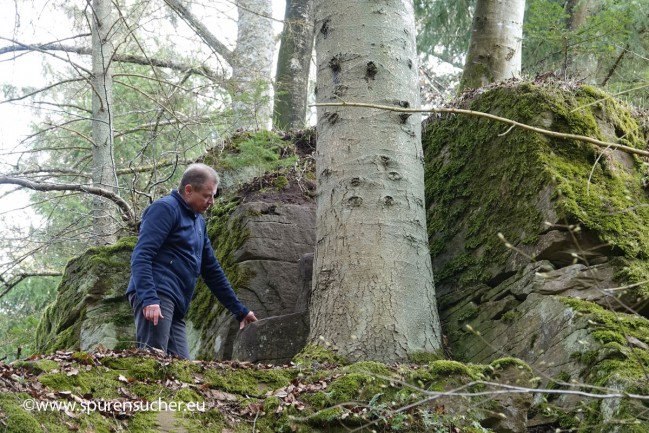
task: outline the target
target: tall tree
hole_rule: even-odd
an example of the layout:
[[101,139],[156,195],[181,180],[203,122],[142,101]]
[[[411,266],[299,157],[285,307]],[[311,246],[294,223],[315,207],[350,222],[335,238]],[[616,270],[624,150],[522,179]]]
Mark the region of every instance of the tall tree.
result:
[[521,70],[523,26],[523,21],[525,9],[525,0],[477,0],[473,21],[471,37],[463,74],[460,82],[459,91],[480,87],[489,83],[506,79],[519,77]]
[[[92,92],[92,182],[96,186],[118,195],[118,183],[113,152],[113,76],[112,57],[115,51],[115,46],[113,42],[116,36],[117,24],[112,8],[112,0],[93,0],[88,14],[92,35],[92,76],[91,80]],[[94,200],[93,213],[93,227],[99,244],[110,243],[117,241],[117,224],[114,204],[98,195]]]
[[286,6],[284,24],[277,64],[274,106],[274,126],[281,129],[295,129],[304,127],[306,123],[306,118],[308,95],[309,73],[314,41],[314,29],[313,0],[286,0]]
[[272,108],[271,89],[270,85],[275,44],[273,38],[271,0],[237,0],[238,15],[236,48],[232,49],[218,39],[182,0],[164,0],[193,29],[212,50],[226,61],[233,70],[228,86],[232,100],[233,116],[233,127],[244,129],[267,129],[271,126]]
[[[423,154],[420,138],[420,116],[399,115],[392,112],[340,107],[318,107],[318,143],[316,158],[318,192],[316,211],[316,244],[314,264],[314,282],[310,308],[311,340],[317,342],[323,339],[348,358],[387,361],[404,360],[416,352],[437,352],[442,345],[425,221],[423,171]],[[379,2],[368,0],[317,0],[316,6],[317,102],[322,103],[353,101],[408,107],[419,107],[418,67],[413,4],[410,0],[386,0]]]

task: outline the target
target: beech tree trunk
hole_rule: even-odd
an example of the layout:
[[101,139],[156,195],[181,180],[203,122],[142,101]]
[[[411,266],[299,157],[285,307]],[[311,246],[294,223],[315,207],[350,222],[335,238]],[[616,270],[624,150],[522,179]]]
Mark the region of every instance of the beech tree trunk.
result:
[[[342,107],[318,107],[318,115],[316,239],[312,295],[310,308],[311,342],[328,343],[342,355],[352,360],[403,361],[413,354],[423,352],[438,352],[442,344],[425,221],[423,160],[420,117],[373,109]],[[415,26],[412,0],[316,0],[317,102],[354,101],[408,107],[419,107],[418,65],[415,41]]]
[[[92,39],[92,126],[93,156],[92,181],[94,186],[116,193],[118,184],[113,153],[113,94],[112,57],[115,50],[113,42],[116,30],[116,24],[110,0],[93,0],[90,16]],[[96,196],[93,200],[93,228],[99,244],[111,243],[117,241],[117,222],[114,205],[110,200]]]
[[471,38],[464,69],[459,88],[460,92],[470,88],[477,88],[493,82],[519,77],[521,69],[522,37],[522,30],[525,6],[525,0],[477,0],[475,13],[473,20]]
[[313,0],[287,0],[283,31],[277,66],[274,105],[274,127],[281,129],[295,129],[304,128],[306,124],[306,119],[308,95],[309,72],[314,42],[314,29]]

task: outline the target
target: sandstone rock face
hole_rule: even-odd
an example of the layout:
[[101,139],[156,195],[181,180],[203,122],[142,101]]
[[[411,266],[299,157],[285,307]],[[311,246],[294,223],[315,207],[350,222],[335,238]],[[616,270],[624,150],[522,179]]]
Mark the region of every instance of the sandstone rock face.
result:
[[[559,389],[567,393],[537,393],[527,420],[527,410],[518,409],[518,427],[502,427],[504,431],[523,431],[527,428],[578,427],[579,431],[607,432],[633,431],[623,423],[640,416],[639,401],[588,398],[569,393],[584,384],[599,386],[606,392],[635,391],[649,392],[645,373],[649,357],[642,347],[649,344],[648,302],[649,216],[649,197],[641,187],[642,165],[637,158],[617,150],[602,150],[588,144],[551,138],[467,116],[430,119],[424,135],[429,232],[440,315],[451,355],[462,362],[484,363],[506,356],[518,357],[529,364],[537,381],[526,386]],[[590,88],[562,88],[525,84],[489,89],[461,100],[462,108],[489,113],[552,130],[618,141],[621,136],[627,146],[645,148],[646,139],[640,127],[624,107],[614,101],[601,103],[602,95]],[[576,408],[589,406],[589,413]]]
[[294,356],[305,346],[309,331],[309,316],[307,311],[266,318],[253,323],[239,334],[233,344],[233,359],[246,361],[280,365],[289,363]]
[[[237,225],[248,233],[242,245],[234,251],[233,258],[239,271],[248,276],[236,290],[240,300],[254,312],[258,319],[271,318],[293,313],[304,286],[300,278],[299,263],[303,255],[313,251],[315,243],[315,211],[314,204],[286,204],[278,202],[259,201],[241,204],[230,216],[230,221],[237,221]],[[222,312],[202,335],[208,336],[201,343],[197,356],[210,358],[229,359],[233,357],[233,343],[239,332],[236,321],[226,312]],[[264,334],[263,339],[269,342],[277,338],[288,338],[280,319],[274,319],[257,325],[251,333],[251,339]],[[293,356],[279,356],[270,344],[260,344],[257,355],[250,352],[255,343],[245,344],[247,348],[244,356],[242,351],[241,356],[248,360],[271,360],[278,356],[279,361],[283,362]],[[294,329],[302,334],[293,334],[290,341],[282,342],[283,348],[297,347],[306,340],[305,327]],[[277,327],[279,337],[274,336]],[[288,317],[289,323],[293,323],[293,319]],[[300,347],[292,353],[299,352]]]

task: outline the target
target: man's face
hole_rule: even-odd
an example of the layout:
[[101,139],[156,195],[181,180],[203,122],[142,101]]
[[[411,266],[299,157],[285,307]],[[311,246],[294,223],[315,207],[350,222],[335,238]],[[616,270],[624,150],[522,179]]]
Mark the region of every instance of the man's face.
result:
[[184,198],[189,207],[196,213],[204,213],[214,202],[214,195],[216,194],[217,188],[216,183],[207,181],[200,189],[195,189],[190,185],[185,185]]

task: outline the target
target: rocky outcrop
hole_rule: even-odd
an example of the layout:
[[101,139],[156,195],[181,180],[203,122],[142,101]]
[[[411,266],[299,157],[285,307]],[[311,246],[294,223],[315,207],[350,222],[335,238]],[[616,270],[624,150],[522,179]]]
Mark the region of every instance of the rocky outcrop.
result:
[[94,350],[99,346],[113,349],[130,347],[134,343],[133,317],[131,309],[124,295],[130,275],[130,257],[136,238],[124,238],[114,245],[100,248],[93,248],[69,262],[57,290],[57,296],[55,302],[46,308],[36,331],[36,348],[41,353],[62,349]]
[[[240,299],[261,319],[294,313],[299,298],[304,305],[304,282],[300,278],[300,263],[302,256],[313,251],[315,231],[314,225],[315,211],[313,199],[309,195],[313,185],[302,177],[298,179],[293,170],[283,175],[271,174],[241,187],[237,194],[222,201],[207,216],[209,233],[219,260]],[[112,246],[91,249],[68,264],[58,290],[56,301],[47,308],[37,332],[37,349],[41,354],[63,349],[83,350],[127,348],[135,344],[133,313],[124,295],[130,276],[130,257],[136,238],[124,239]],[[191,356],[209,359],[231,359],[234,340],[239,332],[238,323],[200,281],[188,314],[187,327]],[[271,329],[293,330],[292,334],[282,334],[289,342],[282,342],[282,357],[270,343],[259,347],[254,357],[272,362],[286,362],[301,349],[308,333],[308,323],[301,328],[279,323],[274,318]],[[301,310],[304,324],[309,314]],[[263,327],[256,325],[255,336]]]
[[[313,202],[298,204],[286,204],[272,201],[271,196],[262,201],[251,201],[239,205],[229,217],[228,230],[237,230],[245,233],[245,240],[231,253],[232,261],[236,263],[237,273],[241,275],[237,290],[240,300],[254,312],[258,319],[266,319],[250,330],[250,336],[256,340],[261,332],[266,343],[258,345],[257,354],[251,352],[254,342],[242,343],[247,349],[233,357],[255,361],[280,362],[287,361],[300,350],[306,340],[304,318],[297,322],[304,325],[294,327],[280,323],[281,319],[267,319],[293,313],[304,284],[300,279],[299,268],[300,259],[305,253],[312,252],[315,244],[315,208]],[[239,332],[229,313],[222,311],[201,332],[203,342],[195,356],[211,359],[231,359],[233,355],[233,343]],[[280,337],[292,339],[280,342],[284,349],[293,348],[290,355],[279,356],[272,344]],[[218,308],[213,297],[207,297],[203,302],[210,302],[210,311]],[[286,334],[291,329],[301,334]]]
[[[528,362],[541,388],[560,389],[567,393],[537,394],[526,426],[573,428],[588,432],[632,431],[641,404],[639,400],[587,398],[570,392],[582,390],[617,395],[621,392],[649,393],[645,372],[649,365],[649,323],[646,319],[649,299],[649,226],[649,197],[641,185],[645,171],[641,159],[613,148],[600,148],[576,140],[547,137],[537,133],[509,128],[493,121],[470,116],[445,116],[428,120],[424,142],[427,161],[426,174],[429,231],[440,313],[451,356],[461,361],[485,363],[504,356],[514,356]],[[647,146],[643,128],[624,106],[591,88],[527,83],[500,86],[470,94],[457,103],[462,108],[485,112],[554,131],[584,135],[643,149]]]

